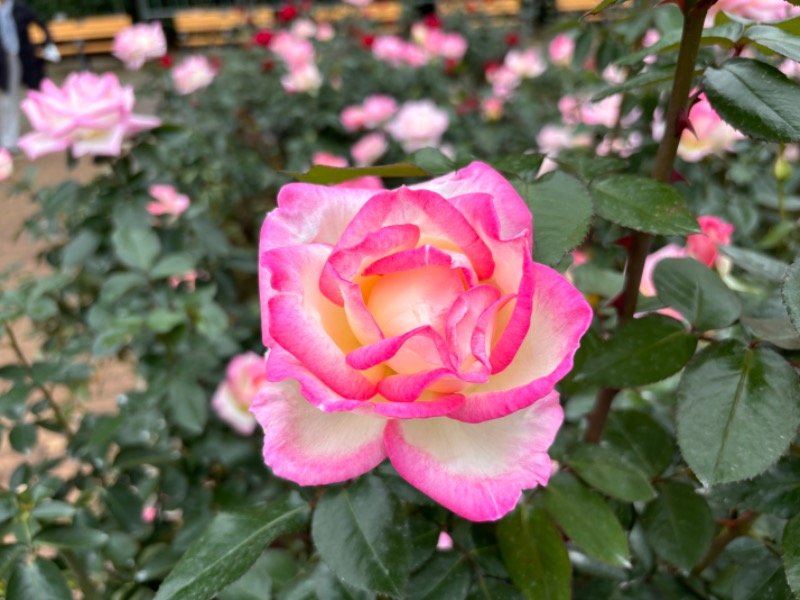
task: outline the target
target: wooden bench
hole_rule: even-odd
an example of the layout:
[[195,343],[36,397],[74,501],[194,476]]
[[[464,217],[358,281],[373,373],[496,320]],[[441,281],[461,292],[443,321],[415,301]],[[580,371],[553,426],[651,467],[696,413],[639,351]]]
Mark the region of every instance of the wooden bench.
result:
[[[85,67],[86,55],[110,53],[113,46],[113,39],[118,32],[132,24],[131,16],[124,14],[86,17],[81,19],[72,19],[52,21],[47,24],[52,38],[62,56],[79,56]],[[32,24],[29,30],[29,35],[32,43],[40,45],[45,42],[44,32],[37,26]]]
[[439,0],[436,4],[437,14],[444,17],[463,15],[476,24],[490,20],[499,24],[506,24],[520,18],[523,8],[523,0]]
[[315,21],[335,24],[350,18],[364,18],[376,24],[379,28],[388,29],[396,29],[403,17],[404,11],[404,3],[399,1],[383,1],[375,1],[371,4],[361,8],[341,3],[319,6],[314,8],[312,14]]
[[600,0],[556,0],[556,10],[559,12],[580,12],[584,13],[593,9],[600,3]]
[[[231,43],[234,32],[248,24],[248,15],[244,10],[236,9],[192,9],[177,11],[173,16],[173,22],[179,45],[185,47],[220,45]],[[265,24],[258,27],[269,27],[266,17],[267,13],[263,12],[258,14]]]

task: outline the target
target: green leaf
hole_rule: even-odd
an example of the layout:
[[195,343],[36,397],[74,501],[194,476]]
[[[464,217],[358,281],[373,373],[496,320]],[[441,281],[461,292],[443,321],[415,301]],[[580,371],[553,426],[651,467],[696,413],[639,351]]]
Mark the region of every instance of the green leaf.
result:
[[170,383],[167,390],[169,401],[168,409],[173,421],[182,429],[192,435],[198,435],[203,432],[208,418],[208,398],[203,388],[193,381],[179,377]]
[[[327,567],[324,562],[320,562],[314,572],[313,577],[313,591],[317,594],[308,600],[375,600],[375,595],[370,592],[353,588],[345,584],[334,575]],[[289,597],[294,600],[295,596]]]
[[689,258],[668,258],[658,262],[653,273],[653,281],[659,298],[667,305],[675,309],[689,321],[696,329],[701,331],[724,328],[735,322],[741,314],[741,304],[737,296],[727,287],[716,273],[695,259]]
[[218,594],[218,600],[261,600],[272,597],[272,581],[267,568],[268,558],[263,554],[245,574]]
[[689,570],[700,562],[709,550],[715,533],[715,524],[710,510],[705,500],[696,494],[694,488],[690,485],[673,481],[665,481],[658,484],[658,497],[646,507],[641,520],[646,539],[651,547],[661,558],[682,569]]
[[418,166],[411,163],[399,163],[391,165],[355,168],[338,168],[319,165],[315,165],[307,173],[293,172],[284,172],[289,176],[301,182],[319,184],[335,184],[366,176],[391,177],[429,177],[429,173]]
[[[639,65],[645,57],[673,51],[679,47],[683,28],[679,27],[665,33],[659,41],[652,45],[637,52],[624,54],[616,63],[622,65]],[[706,28],[704,28],[701,39],[701,46],[715,45],[730,48],[739,42],[744,28],[741,23],[731,22]]]
[[132,290],[138,287],[145,287],[148,283],[146,277],[138,273],[117,273],[107,278],[103,284],[100,293],[100,301],[103,303],[113,303],[120,299]]
[[798,260],[788,269],[781,291],[782,298],[790,317],[792,323],[799,334],[800,332],[800,260]]
[[673,443],[668,433],[649,415],[643,412],[635,410],[614,410],[609,415],[603,434],[602,441],[623,457],[630,463],[637,466],[650,477],[658,477],[671,464],[673,455]]
[[595,200],[595,207],[598,214],[607,220],[632,229],[654,234],[669,235],[685,235],[699,232],[700,230],[696,220],[689,211],[681,194],[671,186],[652,179],[631,175],[615,175],[592,183],[590,187]]
[[131,268],[145,271],[150,268],[161,250],[161,245],[158,237],[152,230],[141,228],[128,227],[114,231],[112,235],[112,242],[116,256],[122,263]]
[[635,466],[629,463],[614,450],[607,447],[592,445],[582,445],[568,455],[566,461],[585,482],[607,495],[627,502],[648,501],[655,497],[655,492],[644,473]]
[[72,596],[65,578],[57,566],[51,561],[37,556],[34,560],[26,559],[16,563],[9,578],[6,593],[7,600],[71,600]]
[[799,514],[789,521],[785,527],[782,540],[782,547],[783,563],[788,583],[790,587],[796,596],[800,596],[800,514]]
[[505,565],[518,589],[522,591],[528,600],[570,600],[571,564],[564,542],[545,511],[523,505],[503,519],[497,526],[497,537]]
[[237,511],[220,513],[216,515],[200,537],[182,557],[158,590],[155,600],[207,600],[246,573],[259,557],[266,546],[279,536],[300,530],[306,526],[310,508],[295,494],[290,494],[268,504]]
[[743,40],[749,40],[754,43],[795,61],[800,61],[800,40],[797,35],[774,26],[762,25],[757,25],[746,28],[746,34]]
[[488,164],[497,170],[511,175],[515,175],[523,179],[529,177],[533,178],[538,172],[545,157],[544,154],[531,153],[522,155],[512,155],[490,160]]
[[17,452],[23,454],[29,454],[33,447],[36,445],[38,428],[35,424],[18,424],[12,428],[9,433],[9,440],[12,448]]
[[[619,84],[611,85],[604,88],[593,96],[590,101],[595,103],[615,94],[671,81],[674,77],[676,66],[675,64],[670,64],[647,69]],[[696,75],[702,71],[696,71]]]
[[449,173],[455,170],[455,165],[451,159],[446,156],[440,151],[434,148],[424,148],[415,152],[408,157],[409,162],[417,166],[429,175],[437,176]]
[[159,279],[182,274],[194,269],[195,265],[195,259],[190,255],[183,253],[175,253],[166,256],[159,260],[150,272],[150,276],[154,279]]
[[626,1],[627,0],[602,0],[599,4],[585,14],[590,15],[596,15],[609,8],[613,7]]
[[7,573],[15,564],[20,557],[25,553],[26,547],[21,544],[4,544],[0,546],[0,581],[8,581]]
[[613,333],[611,338],[602,343],[599,350],[589,356],[578,376],[579,380],[598,385],[621,388],[639,386],[659,381],[679,371],[693,356],[697,343],[697,338],[686,331],[682,323],[672,318],[658,314],[652,314],[625,322]]
[[751,348],[734,339],[706,347],[686,368],[677,390],[677,437],[683,456],[700,480],[706,485],[729,482],[752,477],[762,472],[778,460],[795,437],[800,421],[800,387],[797,375],[792,366],[773,350],[760,346]]
[[739,567],[733,582],[733,591],[732,600],[791,600],[792,593],[788,585],[786,576],[780,560],[773,556],[769,556],[763,560],[746,563]]
[[568,473],[561,472],[557,475],[543,491],[545,507],[562,530],[580,547],[589,555],[610,565],[626,567],[630,564],[628,560],[629,555],[627,538],[623,529],[614,513],[602,497],[593,492]]
[[780,282],[786,277],[789,265],[766,255],[750,250],[742,248],[727,246],[720,246],[719,248],[723,254],[729,257],[735,265],[749,272],[775,282]]
[[445,598],[455,600],[462,600],[466,597],[471,581],[471,571],[463,555],[456,552],[448,552],[446,553],[438,553],[430,560],[410,579],[405,597],[409,600],[439,600]]
[[80,549],[87,549],[101,547],[107,542],[108,536],[105,532],[95,529],[75,525],[73,526],[58,526],[45,529],[40,532],[35,538],[35,542],[61,548]]
[[83,265],[86,261],[97,249],[101,239],[93,232],[87,229],[83,229],[64,247],[61,259],[61,264],[63,268],[68,268]]
[[529,184],[519,180],[512,182],[533,214],[535,239],[533,257],[535,261],[552,266],[556,265],[566,253],[578,246],[587,234],[591,221],[593,208],[590,194],[579,180],[562,172],[554,171]]
[[756,60],[733,58],[725,62],[720,69],[708,68],[703,78],[703,85],[707,98],[720,117],[737,129],[752,138],[784,143],[800,141],[800,104],[796,101],[800,93],[800,86],[789,79],[776,68]]
[[165,333],[170,331],[178,325],[186,321],[186,314],[180,311],[164,309],[157,309],[148,313],[146,320],[146,326],[150,329],[157,333]]
[[46,501],[33,508],[30,515],[41,521],[50,521],[65,518],[70,518],[75,514],[76,510],[72,505],[61,501]]
[[766,472],[755,478],[713,487],[710,495],[714,502],[726,507],[771,514],[787,519],[797,514],[800,506],[800,458],[789,456],[784,458]]
[[589,154],[584,151],[563,153],[553,159],[563,170],[574,175],[583,181],[588,182],[599,176],[618,171],[622,171],[628,166],[626,161],[616,157],[610,156],[598,156],[593,154]]
[[357,481],[352,487],[329,491],[321,499],[315,511],[312,526],[312,537],[321,557],[334,574],[349,585],[398,598],[404,597],[411,556],[407,521],[399,503],[381,480],[373,476],[366,476]]

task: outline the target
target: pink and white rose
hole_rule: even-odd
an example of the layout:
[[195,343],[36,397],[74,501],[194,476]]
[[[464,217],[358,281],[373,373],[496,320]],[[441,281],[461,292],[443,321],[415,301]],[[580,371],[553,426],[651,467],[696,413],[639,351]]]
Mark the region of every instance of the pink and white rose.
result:
[[537,50],[533,48],[524,50],[511,49],[506,55],[504,61],[504,65],[520,79],[533,78],[537,77],[546,71],[547,65]]
[[290,67],[288,73],[281,78],[281,84],[285,91],[290,94],[297,93],[305,93],[314,94],[321,88],[323,81],[323,76],[314,62]]
[[129,70],[139,70],[147,60],[164,57],[167,51],[166,41],[160,20],[149,24],[145,23],[136,24],[122,30],[114,37],[112,54],[121,60]]
[[733,15],[761,22],[768,22],[777,21],[800,15],[800,7],[794,6],[784,0],[719,0],[709,8],[708,19],[712,22],[719,12],[724,11]]
[[[710,155],[719,155],[732,150],[737,141],[743,139],[743,135],[721,119],[703,94],[689,111],[689,119],[695,132],[687,129],[682,132],[677,154],[686,162],[697,162]],[[660,128],[663,132],[663,122]]]
[[558,272],[532,261],[532,215],[510,183],[485,164],[474,163],[464,169],[423,183],[390,191],[356,190],[297,183],[285,186],[262,228],[259,267],[264,342],[271,348],[267,363],[267,381],[250,409],[264,429],[264,459],[277,475],[307,486],[343,481],[366,473],[388,457],[401,477],[460,516],[477,521],[498,519],[514,508],[523,490],[547,483],[552,468],[547,452],[564,417],[554,385],[570,371],[580,339],[592,320],[592,311],[580,293]]
[[20,138],[19,146],[30,159],[71,148],[73,156],[96,155],[120,156],[125,138],[138,132],[156,127],[161,123],[157,117],[134,114],[135,95],[131,86],[122,86],[114,73],[106,73],[102,75],[87,72],[69,73],[61,88],[48,79],[43,82],[40,91],[31,90],[22,104],[22,109],[26,114],[34,131]]
[[217,70],[205,56],[199,55],[195,55],[187,58],[172,69],[171,74],[172,80],[179,95],[187,95],[209,86],[217,74]]
[[147,204],[146,210],[152,215],[157,216],[168,215],[176,217],[188,209],[190,205],[190,199],[185,195],[178,193],[173,186],[160,184],[149,186],[148,193],[156,200]]
[[211,405],[219,417],[242,435],[249,436],[254,432],[257,424],[250,408],[260,389],[267,384],[265,364],[265,359],[251,352],[235,356],[227,366],[225,379],[218,387],[212,399]]
[[439,145],[442,137],[449,125],[449,117],[446,111],[436,106],[433,101],[425,99],[417,101],[409,101],[403,104],[396,116],[387,124],[385,130],[399,143],[407,154],[428,146],[435,147]]

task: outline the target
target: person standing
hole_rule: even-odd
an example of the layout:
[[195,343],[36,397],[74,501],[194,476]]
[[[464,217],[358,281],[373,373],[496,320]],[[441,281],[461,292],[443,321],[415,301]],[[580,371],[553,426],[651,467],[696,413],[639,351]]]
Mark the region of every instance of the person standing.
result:
[[43,61],[35,54],[35,49],[29,38],[28,27],[32,22],[41,28],[45,35],[45,50],[43,54],[47,59],[56,61],[60,58],[45,23],[35,14],[33,10],[19,0],[0,0],[0,145],[13,153],[18,152],[17,143],[20,131],[20,90],[22,83],[30,89],[38,89],[44,76]]

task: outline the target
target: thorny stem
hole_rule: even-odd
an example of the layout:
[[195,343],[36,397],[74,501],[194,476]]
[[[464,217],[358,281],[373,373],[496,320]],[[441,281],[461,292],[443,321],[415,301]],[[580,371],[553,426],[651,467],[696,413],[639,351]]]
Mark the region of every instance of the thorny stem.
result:
[[732,541],[748,532],[753,522],[758,515],[755,513],[747,513],[730,526],[725,528],[714,540],[708,552],[702,561],[692,570],[692,574],[698,575],[715,562],[725,549]]
[[[676,126],[681,113],[687,106],[693,82],[696,61],[705,20],[709,8],[716,0],[699,0],[692,5],[688,0],[690,5],[685,11],[685,19],[671,95],[667,107],[665,121],[667,125],[658,149],[652,177],[661,182],[668,183],[672,172],[681,133]],[[634,231],[630,245],[625,277],[620,314],[620,323],[631,319],[635,313],[645,260],[648,254],[652,235]],[[588,425],[584,440],[589,443],[599,442],[614,398],[619,390],[610,388],[603,388],[599,391],[593,411],[587,415]]]
[[[69,423],[58,403],[53,396],[51,391],[44,385],[40,383],[34,382],[35,386],[41,391],[54,414],[56,420],[63,429],[68,438],[72,438],[73,433]],[[26,369],[30,374],[33,368],[25,356],[13,330],[7,322],[4,327],[9,339],[12,348],[17,359]]]

